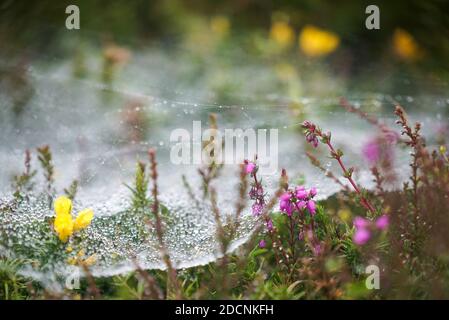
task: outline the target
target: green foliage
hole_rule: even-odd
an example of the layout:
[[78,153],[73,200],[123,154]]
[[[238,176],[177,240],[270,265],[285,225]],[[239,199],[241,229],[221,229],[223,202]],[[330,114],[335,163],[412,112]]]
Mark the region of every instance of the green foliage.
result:
[[44,175],[47,185],[46,192],[48,193],[49,197],[51,196],[53,189],[52,191],[54,180],[54,168],[52,158],[52,154],[48,145],[46,145],[39,148],[37,148],[38,154],[38,159],[42,167]]
[[78,189],[78,180],[74,180],[67,189],[64,189],[64,193],[65,193],[67,197],[73,201],[76,196]]
[[132,194],[132,203],[134,209],[143,209],[148,206],[149,206],[150,202],[148,199],[147,194],[148,188],[149,178],[146,174],[146,168],[144,162],[138,162],[136,168],[135,178],[135,182],[134,187],[126,186],[131,190]]
[[25,261],[17,259],[8,259],[4,257],[0,257],[0,300],[5,300],[26,299],[28,296],[27,288],[26,284],[26,280],[17,273],[20,268],[25,262]]

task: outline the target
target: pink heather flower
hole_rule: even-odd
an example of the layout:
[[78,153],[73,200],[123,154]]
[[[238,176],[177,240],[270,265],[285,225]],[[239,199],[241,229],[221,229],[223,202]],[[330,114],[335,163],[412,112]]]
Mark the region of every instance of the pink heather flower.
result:
[[396,131],[386,130],[387,131],[383,131],[383,136],[387,143],[392,144],[396,144],[400,137],[398,133]]
[[284,193],[280,196],[281,201],[282,200],[289,201],[291,197],[291,194],[288,192],[286,192]]
[[253,185],[250,190],[249,193],[250,198],[252,199],[256,199],[262,197],[264,195],[264,191],[261,185]]
[[310,213],[310,214],[314,215],[316,212],[316,205],[314,201],[313,200],[309,200],[308,202],[307,200],[307,208]]
[[366,219],[358,216],[354,218],[353,223],[354,227],[357,229],[363,229],[368,227],[370,222]]
[[280,206],[280,210],[283,212],[287,213],[288,216],[291,216],[294,209],[292,203],[290,201],[282,200],[281,199]]
[[298,208],[302,210],[306,208],[307,204],[307,202],[303,200],[299,201],[297,203]]
[[266,243],[264,239],[262,239],[261,241],[260,239],[259,246],[261,248],[265,248],[266,247]]
[[315,126],[314,124],[307,120],[305,120],[302,125],[305,128],[309,130],[313,130],[312,129],[314,130]]
[[254,216],[258,216],[262,213],[263,209],[264,208],[262,204],[255,202],[252,206],[252,213]]
[[378,229],[382,230],[386,230],[388,228],[389,222],[389,217],[386,215],[382,215],[376,220],[375,224]]
[[301,200],[304,200],[308,195],[304,187],[302,186],[298,186],[300,187],[296,187],[296,197]]
[[300,241],[304,239],[304,233],[301,231],[300,233],[299,231],[298,238]]
[[317,189],[314,187],[312,187],[309,192],[309,197],[312,198],[315,196],[316,196],[317,193]]
[[320,255],[322,251],[321,244],[318,243],[312,246],[313,253],[315,256],[319,256]]
[[290,201],[291,197],[291,195],[288,191],[280,196],[280,210],[283,212],[287,213],[288,216],[291,216],[292,213],[294,208],[293,209],[293,205]]
[[248,162],[246,165],[246,168],[245,169],[247,174],[249,174],[253,173],[254,169],[256,168],[256,164],[252,162]]
[[272,231],[273,229],[273,223],[271,219],[267,221],[267,227],[268,231]]
[[319,143],[317,136],[314,134],[310,133],[306,135],[306,141],[310,143],[314,148],[317,148]]
[[380,158],[380,153],[381,153],[379,144],[377,140],[377,139],[368,142],[364,145],[362,149],[362,153],[365,159],[372,165],[378,162]]
[[369,240],[371,236],[371,234],[368,230],[364,228],[359,228],[361,229],[357,229],[355,233],[353,239],[355,244],[356,243],[358,245],[362,245],[366,244]]

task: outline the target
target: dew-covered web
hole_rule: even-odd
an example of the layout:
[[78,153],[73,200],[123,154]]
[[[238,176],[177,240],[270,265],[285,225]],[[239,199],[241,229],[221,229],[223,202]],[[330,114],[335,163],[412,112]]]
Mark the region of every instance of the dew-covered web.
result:
[[[355,178],[363,187],[372,188],[372,177],[361,156],[361,146],[376,133],[365,121],[338,108],[339,95],[332,88],[338,87],[331,78],[325,78],[331,89],[322,88],[321,94],[302,95],[293,101],[291,97],[276,92],[275,75],[269,67],[244,61],[237,65],[224,68],[205,60],[201,66],[190,63],[185,51],[173,57],[160,49],[149,49],[134,53],[129,63],[119,72],[110,86],[99,81],[100,55],[96,52],[86,62],[92,75],[82,79],[72,77],[72,60],[48,58],[45,64],[37,63],[26,66],[21,71],[33,93],[18,115],[14,113],[14,97],[2,86],[0,92],[0,174],[1,207],[7,207],[12,201],[11,177],[23,170],[24,150],[49,144],[53,153],[56,189],[61,190],[69,186],[73,179],[79,180],[80,186],[72,212],[91,207],[96,214],[91,226],[84,231],[74,252],[84,249],[86,257],[95,253],[97,260],[90,271],[97,276],[117,274],[133,270],[136,264],[149,269],[164,269],[155,233],[142,223],[142,217],[131,211],[131,194],[125,184],[132,186],[137,160],[147,161],[147,149],[156,147],[159,174],[160,200],[169,213],[164,222],[166,245],[175,267],[182,268],[205,264],[216,259],[220,252],[216,237],[216,225],[208,200],[196,204],[189,196],[182,182],[183,174],[201,199],[201,181],[197,171],[199,165],[175,165],[170,160],[170,132],[179,127],[192,132],[192,122],[202,120],[203,129],[207,129],[209,112],[218,114],[218,128],[274,128],[279,130],[278,172],[262,177],[269,197],[277,186],[280,168],[286,168],[291,182],[317,187],[319,199],[324,199],[338,191],[340,187],[309,163],[300,124],[306,117],[331,132],[334,144],[345,151],[345,162],[356,168]],[[12,211],[2,210],[0,216],[2,235],[1,248],[4,253],[31,261],[22,272],[38,278],[51,278],[71,272],[64,245],[58,242],[47,221],[55,215],[47,198],[37,193],[16,205]],[[393,100],[410,108],[410,119],[421,121],[429,144],[435,143],[434,137],[439,127],[446,126],[449,98],[418,93],[409,95],[391,95],[367,91],[347,93],[346,97],[355,105],[376,116],[391,127],[395,127],[392,112]],[[227,216],[234,214],[238,193],[238,165],[226,165],[218,179],[212,183],[218,192],[218,206],[225,222]],[[256,223],[247,204],[239,228],[230,247],[231,251],[247,241]],[[319,148],[315,153],[326,169],[340,176],[337,165],[328,158],[326,150]],[[396,161],[399,175],[404,178],[408,173],[407,161]],[[5,59],[0,61],[2,70],[13,70],[17,64]],[[140,126],[131,120],[145,115],[149,124]],[[408,157],[405,151],[397,148],[396,160]],[[224,96],[217,93],[220,85],[229,89]],[[293,102],[300,106],[302,117],[291,106]],[[424,104],[428,107],[419,113],[416,107]],[[43,183],[36,183],[36,191],[43,189]],[[34,156],[32,164],[35,168],[39,165]],[[49,249],[49,242],[56,244]],[[221,103],[232,100],[237,103]]]

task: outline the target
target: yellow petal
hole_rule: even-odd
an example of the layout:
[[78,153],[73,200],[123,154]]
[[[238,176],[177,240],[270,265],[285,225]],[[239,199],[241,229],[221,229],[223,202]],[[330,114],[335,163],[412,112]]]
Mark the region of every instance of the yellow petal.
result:
[[54,209],[56,213],[56,215],[66,214],[70,214],[71,213],[72,205],[72,201],[68,198],[64,196],[59,196],[54,202]]
[[334,51],[339,46],[340,40],[336,34],[329,31],[312,26],[305,26],[302,30],[299,39],[299,44],[301,49],[307,56],[314,57],[323,56],[328,54]]
[[54,222],[54,228],[58,235],[61,241],[66,242],[73,232],[73,221],[70,214],[67,214],[63,213],[61,214],[57,214],[57,215]]
[[412,35],[406,31],[401,29],[396,29],[393,36],[393,44],[395,53],[401,58],[405,60],[415,60],[421,57],[421,51],[419,46]]
[[295,35],[294,31],[290,26],[288,23],[282,21],[278,21],[273,23],[270,30],[270,38],[275,41],[275,42],[281,46],[286,47],[292,44],[294,40]]
[[85,209],[78,213],[78,215],[75,220],[74,225],[74,230],[77,231],[86,228],[91,222],[93,218],[94,213],[93,213],[92,209]]
[[229,32],[230,27],[230,23],[228,18],[224,16],[216,16],[211,19],[210,26],[213,32],[221,36],[227,35]]

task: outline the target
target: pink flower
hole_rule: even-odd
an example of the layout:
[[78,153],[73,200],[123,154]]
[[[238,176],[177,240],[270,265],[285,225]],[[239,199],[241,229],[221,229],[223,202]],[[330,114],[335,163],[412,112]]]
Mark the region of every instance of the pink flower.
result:
[[253,173],[254,169],[256,168],[256,164],[252,162],[248,162],[246,165],[246,168],[245,169],[247,174],[249,174]]
[[317,193],[317,189],[314,187],[312,187],[309,192],[309,197],[312,198],[315,196],[316,196]]
[[396,144],[399,137],[397,133],[392,131],[384,131],[382,135],[378,135],[370,140],[363,146],[362,150],[362,154],[371,166],[372,165],[385,162],[389,163],[393,161],[394,157],[394,151],[393,146]]
[[272,220],[268,220],[267,223],[267,227],[268,231],[272,231],[273,229],[273,224]]
[[371,235],[370,231],[364,228],[359,228],[361,229],[357,229],[355,233],[353,239],[355,244],[356,243],[358,245],[362,245],[366,244],[369,240],[371,236]]
[[287,213],[288,216],[291,216],[293,211],[294,211],[294,208],[291,202],[290,201],[282,200],[281,199],[280,206],[280,210],[283,212]]
[[316,148],[318,146],[319,142],[317,134],[318,135],[322,134],[320,133],[320,129],[315,126],[314,124],[309,121],[304,121],[302,125],[303,128],[305,128],[306,140],[308,142],[314,147]]
[[302,210],[306,208],[307,204],[307,202],[302,200],[300,201],[298,201],[297,204],[298,208]]
[[318,243],[312,246],[313,253],[315,256],[319,256],[322,252],[322,248],[320,243]]
[[280,199],[285,201],[289,201],[291,197],[291,194],[288,192],[283,193],[280,197]]
[[316,212],[316,205],[314,201],[313,200],[309,200],[308,202],[307,200],[307,208],[310,213],[310,214],[314,215]]
[[378,142],[377,139],[368,142],[364,145],[362,149],[362,153],[365,159],[372,165],[378,162],[380,157],[380,147]]
[[386,230],[388,228],[389,222],[389,218],[388,216],[384,214],[377,219],[375,223],[376,227],[381,230]]
[[304,187],[302,186],[298,186],[300,187],[296,187],[296,197],[301,200],[304,200],[308,195]]
[[250,190],[249,193],[250,198],[254,200],[259,198],[263,198],[264,192],[263,187],[260,185],[253,185]]
[[314,148],[317,148],[319,143],[317,136],[314,134],[307,134],[306,137],[306,141],[310,143]]
[[259,216],[262,212],[264,208],[262,204],[255,202],[252,206],[252,214],[255,216]]
[[261,248],[265,248],[266,247],[266,243],[264,239],[262,239],[261,241],[260,239],[259,246]]
[[370,222],[366,219],[358,216],[354,218],[353,223],[354,227],[357,229],[367,228],[368,227]]
[[293,211],[294,210],[293,205],[290,201],[291,197],[291,194],[288,192],[286,192],[280,196],[280,210],[283,212],[287,213],[288,216],[292,216],[291,215]]

